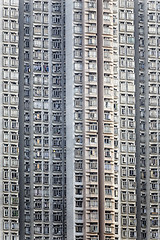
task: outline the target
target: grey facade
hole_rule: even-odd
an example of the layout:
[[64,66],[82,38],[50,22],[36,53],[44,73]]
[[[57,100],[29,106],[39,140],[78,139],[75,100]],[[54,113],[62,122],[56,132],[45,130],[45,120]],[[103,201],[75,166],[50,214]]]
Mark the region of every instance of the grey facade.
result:
[[19,120],[18,122],[19,111],[18,107],[19,101],[19,91],[18,84],[19,80],[18,73],[18,56],[19,52],[18,45],[19,40],[18,35],[18,30],[19,26],[18,22],[19,12],[18,13],[19,2],[15,0],[16,1],[9,1],[5,0],[1,1],[0,22],[0,53],[1,57],[0,64],[0,76],[1,80],[0,87],[1,96],[0,105],[0,126],[1,124],[0,137],[1,144],[0,151],[0,188],[1,186],[0,203],[1,208],[0,211],[1,220],[0,227],[0,238],[6,240],[19,240],[19,197],[19,171],[18,173],[19,165],[18,157],[19,153],[19,148],[18,144],[19,140],[18,132],[19,128]]
[[3,0],[0,15],[0,74],[1,78],[0,91],[2,96],[0,102],[1,143],[0,152],[0,184],[2,191],[0,199],[0,211],[2,220],[0,224],[0,240],[83,240],[160,239],[159,226],[160,217],[159,204],[159,94],[160,10],[160,1],[156,0],[50,0]]
[[21,214],[20,223],[21,228],[20,235],[20,239],[65,239],[65,206],[66,202],[65,189],[65,95],[65,77],[64,46],[63,1],[25,1],[21,2],[21,6],[20,11],[22,11],[20,22],[21,33],[20,44],[23,60],[20,64],[20,74],[22,77],[20,96],[20,101],[25,104],[21,108],[20,117],[21,121],[20,126],[21,152],[20,156],[21,172],[21,176],[23,180],[20,184],[21,189],[20,194],[20,210]]

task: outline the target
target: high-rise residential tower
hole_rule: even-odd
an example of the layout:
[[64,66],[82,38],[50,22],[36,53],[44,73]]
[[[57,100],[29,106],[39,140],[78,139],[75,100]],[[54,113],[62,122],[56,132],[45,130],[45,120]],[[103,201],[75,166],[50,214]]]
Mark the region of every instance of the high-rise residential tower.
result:
[[26,0],[20,4],[20,70],[20,176],[23,180],[20,184],[20,228],[20,238],[25,239],[98,239],[112,239],[129,238],[136,239],[136,211],[135,148],[135,109],[134,94],[135,90],[134,63],[134,1],[128,1],[126,6],[125,1],[68,1],[32,1]]
[[20,210],[21,214],[20,221],[20,239],[34,240],[65,239],[66,208],[65,181],[66,168],[65,145],[65,120],[66,116],[65,109],[65,53],[64,46],[65,42],[64,21],[65,16],[64,1],[40,1],[20,1],[20,58],[21,60],[20,65],[20,131],[20,178],[24,180],[20,184]]
[[0,105],[1,140],[0,157],[0,184],[2,193],[0,199],[1,210],[0,239],[7,240],[115,240],[127,239],[138,240],[160,239],[159,226],[160,217],[159,208],[159,151],[159,85],[160,19],[160,0],[18,0],[2,0],[0,15],[0,74],[1,78],[0,89],[1,94]]
[[18,52],[19,54],[18,45],[19,40],[18,34],[18,30],[19,26],[18,21],[19,12],[18,10],[19,4],[18,0],[1,0],[0,21],[0,80],[1,78],[0,87],[0,91],[1,95],[0,102],[0,140],[1,144],[0,151],[0,187],[1,191],[0,196],[0,214],[1,218],[0,227],[0,239],[7,240],[18,240],[19,230],[19,200],[18,196],[19,192],[19,187],[18,183],[19,179],[18,168],[19,167],[18,160],[18,156],[19,152],[18,145],[19,140],[18,133],[19,126],[18,121],[19,112],[18,109],[18,102],[19,104],[18,95],[19,90],[18,83]]
[[71,238],[76,240],[81,239],[122,239],[129,238],[136,239],[136,213],[135,146],[135,105],[134,96],[135,92],[134,61],[134,1],[121,2],[115,1],[67,1],[69,2],[66,6],[66,118],[66,144],[67,150],[66,154],[67,194],[71,199],[67,202],[67,217],[73,221],[67,221],[67,237],[72,236]]
[[159,205],[159,193],[160,189],[159,180],[159,168],[160,160],[159,158],[160,148],[159,144],[160,136],[159,132],[160,128],[159,116],[160,112],[160,100],[159,95],[160,91],[160,73],[159,69],[160,61],[159,57],[160,49],[160,1],[136,1],[136,24],[137,28],[136,33],[136,56],[135,60],[136,66],[135,65],[136,75],[136,84],[137,88],[136,93],[137,108],[136,111],[137,133],[137,144],[136,148],[137,156],[137,205],[138,209],[137,214],[137,221],[138,239],[159,239],[160,232],[159,227],[160,216]]

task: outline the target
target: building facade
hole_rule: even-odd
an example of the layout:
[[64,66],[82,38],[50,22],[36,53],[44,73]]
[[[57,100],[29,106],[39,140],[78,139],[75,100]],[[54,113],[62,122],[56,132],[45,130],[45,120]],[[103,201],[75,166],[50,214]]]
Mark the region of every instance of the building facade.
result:
[[0,14],[1,38],[0,51],[1,56],[0,67],[1,84],[0,89],[2,96],[0,103],[1,138],[0,185],[3,193],[0,198],[1,211],[0,239],[7,240],[83,240],[160,239],[159,228],[160,215],[159,210],[159,59],[160,0],[153,0],[47,0],[3,0]]
[[19,2],[15,0],[7,1],[9,0],[1,1],[0,22],[0,32],[1,30],[0,39],[0,53],[1,57],[0,64],[0,76],[1,80],[0,87],[1,94],[0,107],[0,123],[1,127],[0,136],[1,145],[0,152],[1,159],[0,164],[0,180],[1,192],[0,199],[1,211],[0,238],[6,240],[12,239],[15,240],[19,239],[19,179],[19,160],[18,162],[19,149],[18,145],[19,141],[18,131],[19,127],[18,119],[19,115],[19,111],[18,107],[19,103],[19,89],[18,84],[19,80],[18,67],[19,64],[18,57],[19,52],[18,47],[19,40],[18,33],[19,24],[18,22],[19,14],[18,10],[19,6]]
[[20,161],[21,177],[24,181],[20,183],[20,210],[21,214],[20,223],[20,239],[34,239],[38,240],[61,239],[65,239],[66,210],[65,179],[66,152],[65,146],[65,78],[64,33],[64,2],[60,0],[58,1],[21,1],[20,32],[21,36],[20,41],[21,54],[20,71],[21,80],[20,91],[20,102],[22,102],[20,114],[20,145],[21,143]]
[[[137,226],[136,219],[136,188],[135,129],[135,59],[134,1],[85,1],[85,3],[78,1],[74,2],[70,1],[66,6],[66,108],[66,126],[67,152],[66,159],[71,159],[66,161],[67,179],[67,193],[71,198],[67,205],[67,215],[75,222],[67,221],[67,237],[72,236],[72,239],[137,239],[136,226]],[[79,207],[77,200],[82,201]],[[78,87],[82,90],[78,92]]]
[[137,25],[136,38],[137,44],[138,46],[136,50],[136,68],[137,90],[137,108],[136,120],[137,122],[137,164],[138,162],[137,171],[137,179],[138,213],[137,218],[138,220],[137,225],[139,239],[159,239],[159,166],[159,48],[160,40],[159,36],[160,22],[159,17],[160,5],[160,1],[136,1],[136,8],[137,16],[140,21],[135,24]]

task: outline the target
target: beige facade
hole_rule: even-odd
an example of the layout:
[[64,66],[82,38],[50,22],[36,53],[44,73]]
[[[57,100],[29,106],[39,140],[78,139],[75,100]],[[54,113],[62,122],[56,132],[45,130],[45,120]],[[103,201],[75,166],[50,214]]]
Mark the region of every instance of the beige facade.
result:
[[[68,35],[72,36],[74,42],[68,41],[65,48],[73,50],[72,57],[69,53],[65,61],[71,63],[66,70],[66,88],[68,89],[66,99],[69,98],[68,106],[73,98],[74,104],[72,110],[72,122],[67,117],[69,128],[67,138],[67,148],[71,148],[71,142],[68,140],[74,136],[75,142],[72,142],[72,149],[74,149],[74,157],[71,152],[67,155],[68,159],[72,154],[72,165],[76,165],[72,179],[73,183],[72,188],[67,184],[68,193],[72,194],[74,208],[67,208],[67,212],[69,216],[75,217],[75,230],[73,227],[73,222],[68,222],[68,236],[72,233],[75,239],[136,239],[136,173],[135,166],[136,162],[135,157],[135,101],[134,96],[135,92],[134,55],[134,2],[130,1],[125,4],[125,2],[109,1],[87,1],[83,3],[80,1],[76,1],[72,4],[68,4],[68,13],[66,19],[66,25],[71,26],[71,21],[74,23]],[[67,162],[67,176],[70,175],[70,163]],[[73,95],[70,95],[70,83],[72,80]],[[78,200],[81,202],[81,206],[75,207]],[[70,130],[75,126],[75,130],[70,134]],[[70,79],[70,72],[72,76],[74,80]]]

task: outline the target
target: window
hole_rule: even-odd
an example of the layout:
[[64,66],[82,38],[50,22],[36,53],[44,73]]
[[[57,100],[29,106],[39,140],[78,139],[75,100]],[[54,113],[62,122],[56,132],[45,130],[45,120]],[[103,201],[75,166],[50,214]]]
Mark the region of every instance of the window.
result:
[[90,226],[90,232],[97,232],[98,230],[98,226],[94,224],[93,224],[91,225]]
[[97,162],[95,161],[90,161],[90,169],[97,169]]
[[96,8],[96,1],[95,0],[91,0],[90,2],[89,0],[88,7],[89,8]]
[[81,224],[77,225],[76,228],[75,226],[76,232],[80,232],[80,234],[83,230],[83,225],[79,225]]
[[106,199],[105,204],[106,208],[112,208],[112,201],[110,199]]
[[105,194],[108,195],[112,195],[112,191],[111,187],[107,186],[105,186]]
[[82,14],[79,12],[75,12],[74,15],[74,20],[77,21],[81,21],[82,19]]
[[96,13],[94,12],[89,12],[88,16],[88,20],[96,20]]
[[75,26],[74,27],[74,32],[78,34],[81,34],[82,32],[82,25],[78,24]]
[[82,37],[76,37],[75,36],[74,41],[75,46],[81,46],[82,44]]
[[111,157],[111,153],[110,149],[107,149],[106,147],[105,152],[105,157],[110,158]]

